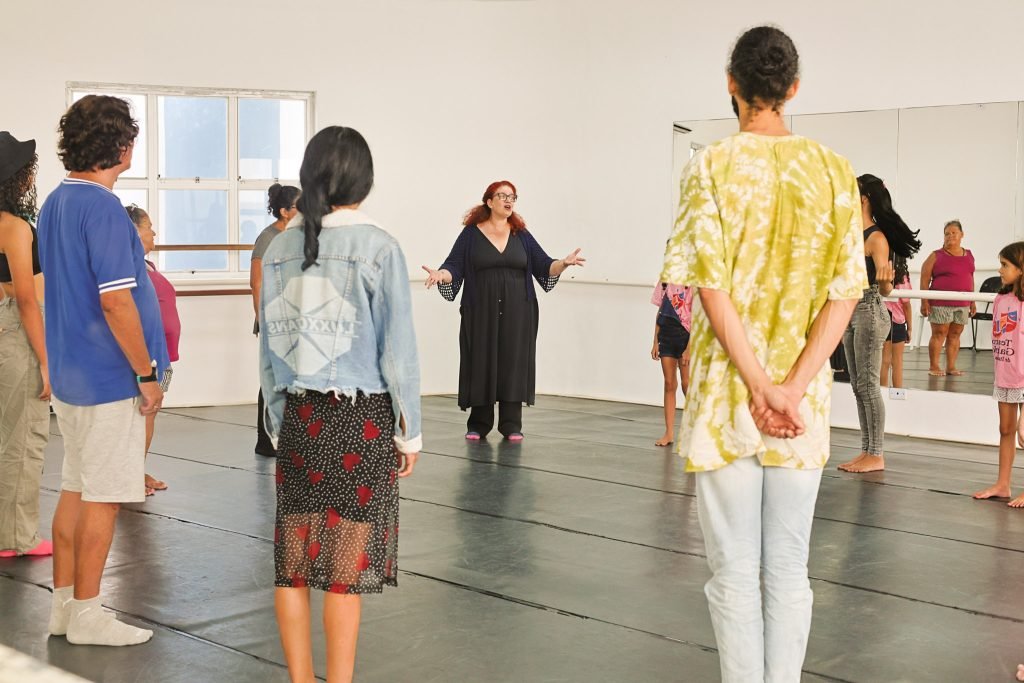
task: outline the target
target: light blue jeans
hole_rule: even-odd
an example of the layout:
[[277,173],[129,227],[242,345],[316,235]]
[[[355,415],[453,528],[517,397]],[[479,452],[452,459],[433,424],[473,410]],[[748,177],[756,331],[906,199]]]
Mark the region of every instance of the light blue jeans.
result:
[[696,474],[698,513],[712,575],[705,588],[718,648],[723,683],[799,683],[810,630],[813,600],[807,570],[810,535],[822,469],[804,470],[761,466],[756,457],[744,457],[718,470]]

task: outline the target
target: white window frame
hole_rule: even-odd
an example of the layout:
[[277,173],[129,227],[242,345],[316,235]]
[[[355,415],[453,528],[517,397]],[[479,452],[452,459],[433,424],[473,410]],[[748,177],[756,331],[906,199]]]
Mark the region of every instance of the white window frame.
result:
[[[315,129],[315,92],[301,91],[161,86],[133,84],[69,81],[66,85],[67,106],[72,105],[75,92],[96,92],[114,95],[146,96],[147,165],[145,178],[120,178],[117,182],[117,189],[141,189],[147,191],[149,212],[153,215],[160,215],[160,190],[211,190],[228,191],[228,243],[235,244],[240,243],[239,191],[258,190],[265,192],[276,182],[298,185],[298,178],[242,179],[239,174],[238,163],[239,134],[238,107],[239,99],[301,100],[306,104],[306,126],[304,142],[308,143]],[[214,97],[227,99],[227,179],[167,179],[159,177],[159,139],[158,100],[159,96]],[[167,273],[172,281],[187,284],[221,284],[238,281],[248,283],[249,271],[240,269],[239,250],[229,250],[227,271],[172,271]]]

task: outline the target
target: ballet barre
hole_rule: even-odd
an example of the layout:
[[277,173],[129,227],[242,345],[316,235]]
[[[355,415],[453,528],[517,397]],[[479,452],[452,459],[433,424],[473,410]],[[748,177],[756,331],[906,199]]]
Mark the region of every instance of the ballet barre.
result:
[[887,296],[882,298],[888,301],[894,301],[902,298],[915,299],[925,299],[933,301],[966,301],[986,303],[993,303],[997,294],[991,293],[966,292],[938,291],[934,290],[895,289]]

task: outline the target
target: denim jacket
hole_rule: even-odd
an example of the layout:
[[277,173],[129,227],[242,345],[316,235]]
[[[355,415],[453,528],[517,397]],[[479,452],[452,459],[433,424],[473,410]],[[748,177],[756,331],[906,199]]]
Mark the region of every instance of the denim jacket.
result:
[[[304,239],[300,214],[269,245],[262,262],[263,270],[259,319],[261,386],[266,405],[265,424],[275,444],[283,421],[286,393],[332,392],[354,399],[358,390],[366,394],[390,392],[396,417],[395,440],[400,450],[409,454],[421,450],[420,374],[412,315],[410,286],[406,262],[398,242],[364,212],[342,209],[323,217],[317,263],[302,271]],[[400,432],[399,417],[404,417],[405,431]]]

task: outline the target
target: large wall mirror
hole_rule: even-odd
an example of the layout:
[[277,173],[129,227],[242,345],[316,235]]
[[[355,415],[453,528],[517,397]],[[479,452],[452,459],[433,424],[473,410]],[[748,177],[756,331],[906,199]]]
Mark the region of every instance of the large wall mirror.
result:
[[[910,265],[912,286],[919,288],[921,264],[931,252],[942,247],[942,228],[950,219],[959,219],[964,227],[963,246],[972,251],[976,261],[975,291],[986,278],[997,276],[999,250],[1012,241],[1024,239],[1024,102],[993,103],[787,116],[791,132],[820,141],[850,159],[856,174],[871,173],[884,179],[892,195],[895,208],[913,229],[919,229],[923,249]],[[978,321],[976,338],[973,325],[966,326],[961,337],[961,350],[957,365],[964,376],[930,377],[927,346],[930,335],[929,321],[920,319],[920,302],[914,301],[913,337],[905,352],[904,386],[908,388],[983,394],[991,394],[993,377],[989,321]],[[697,149],[738,131],[735,118],[697,121],[679,121],[674,124],[672,196],[677,199],[680,173]],[[985,312],[985,304],[978,304],[978,311]]]

